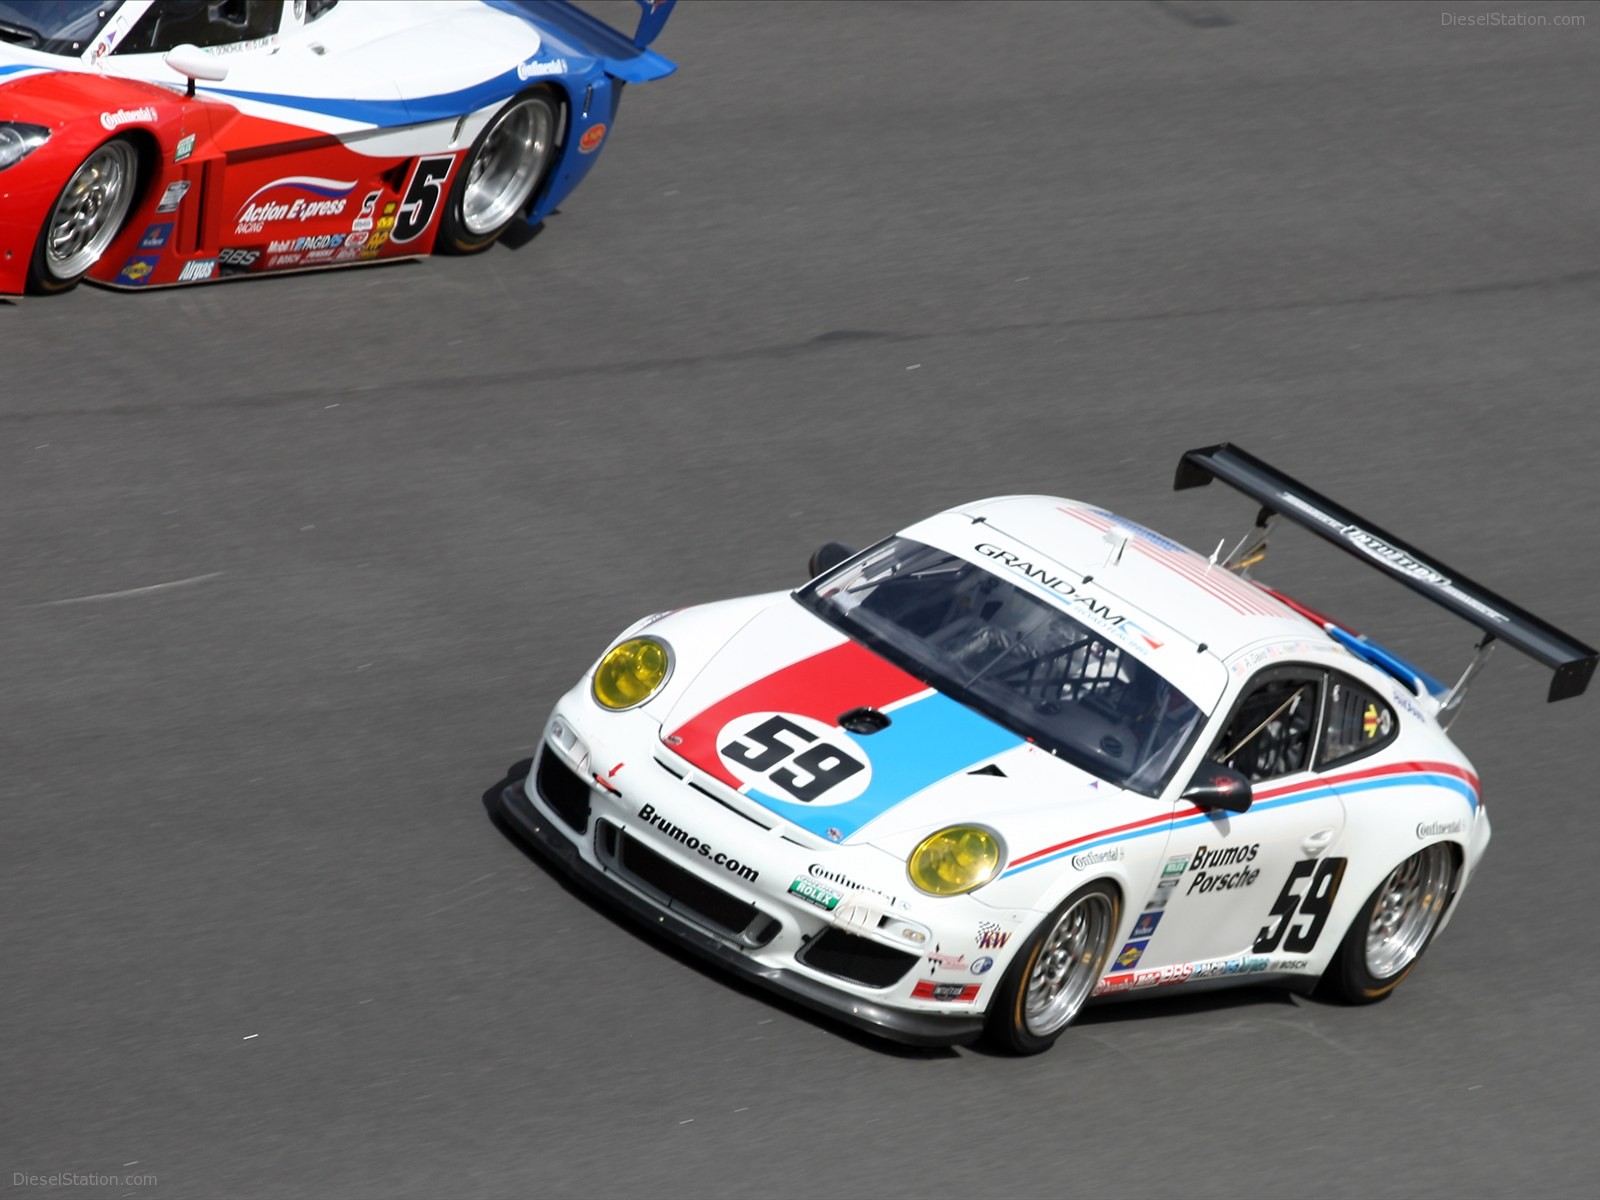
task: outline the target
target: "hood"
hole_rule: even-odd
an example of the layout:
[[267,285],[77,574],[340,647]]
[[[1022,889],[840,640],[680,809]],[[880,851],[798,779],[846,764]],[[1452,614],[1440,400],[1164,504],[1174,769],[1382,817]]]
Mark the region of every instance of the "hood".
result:
[[[757,615],[720,649],[678,697],[662,724],[662,740],[671,751],[797,828],[835,843],[875,840],[881,835],[959,820],[990,820],[988,809],[1022,803],[1020,789],[1004,786],[1010,774],[995,775],[997,759],[1037,760],[1044,770],[1065,767],[1018,735],[952,699],[840,633],[787,597]],[[876,709],[888,722],[872,733],[850,719],[859,709]]]

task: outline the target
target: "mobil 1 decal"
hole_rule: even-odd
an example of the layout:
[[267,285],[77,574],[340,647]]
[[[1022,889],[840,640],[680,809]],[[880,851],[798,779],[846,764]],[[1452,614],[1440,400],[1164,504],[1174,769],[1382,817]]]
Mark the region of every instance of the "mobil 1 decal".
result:
[[1314,948],[1331,911],[1347,862],[1346,858],[1329,858],[1321,860],[1303,860],[1295,864],[1270,910],[1268,924],[1261,929],[1252,947],[1254,953],[1263,954],[1276,951],[1281,943],[1284,950],[1294,953],[1306,953]]
[[430,226],[443,198],[445,185],[455,161],[455,155],[420,157],[413,171],[398,209],[389,240],[396,244],[408,243],[421,236]]
[[861,795],[872,781],[871,765],[852,739],[840,729],[813,718],[794,713],[762,712],[741,715],[725,724],[715,740],[722,765],[743,785],[771,795],[819,805],[843,804]]

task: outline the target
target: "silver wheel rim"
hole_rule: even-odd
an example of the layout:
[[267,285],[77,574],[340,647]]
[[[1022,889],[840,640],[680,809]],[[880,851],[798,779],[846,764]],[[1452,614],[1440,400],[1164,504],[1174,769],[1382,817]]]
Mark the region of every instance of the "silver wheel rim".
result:
[[1072,1020],[1096,984],[1112,931],[1113,907],[1109,899],[1098,892],[1082,896],[1063,913],[1044,940],[1027,979],[1023,1021],[1029,1034],[1042,1037],[1056,1034]]
[[1453,860],[1447,843],[1436,843],[1421,850],[1396,868],[1382,885],[1371,913],[1365,948],[1365,963],[1368,974],[1375,980],[1388,980],[1406,969],[1420,953],[1439,922],[1449,894],[1453,873]]
[[508,108],[495,119],[468,166],[468,179],[463,199],[463,224],[470,233],[482,236],[493,232],[523,209],[542,174],[551,149],[554,123],[549,104],[532,96]]
[[51,213],[46,231],[45,266],[51,276],[59,280],[72,280],[85,272],[97,261],[120,230],[132,201],[137,159],[132,145],[124,140],[108,142],[93,152],[71,177]]

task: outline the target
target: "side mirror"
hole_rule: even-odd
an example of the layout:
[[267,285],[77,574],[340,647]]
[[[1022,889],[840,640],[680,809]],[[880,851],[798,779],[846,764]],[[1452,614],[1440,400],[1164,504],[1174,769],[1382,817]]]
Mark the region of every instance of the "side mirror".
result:
[[856,549],[837,542],[826,542],[811,555],[808,566],[811,578],[815,578],[833,569],[855,555]]
[[193,44],[183,44],[175,47],[164,55],[163,61],[171,68],[189,79],[187,95],[192,97],[195,93],[195,81],[220,82],[226,78],[229,70],[227,65]]
[[1204,809],[1218,809],[1240,813],[1247,811],[1251,807],[1252,797],[1251,783],[1245,775],[1231,767],[1221,764],[1204,762],[1180,798]]

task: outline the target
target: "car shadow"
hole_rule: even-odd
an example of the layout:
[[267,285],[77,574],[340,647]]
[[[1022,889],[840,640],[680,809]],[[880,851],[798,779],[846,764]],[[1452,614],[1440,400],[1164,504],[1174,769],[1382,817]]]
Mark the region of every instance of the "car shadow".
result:
[[[499,795],[505,788],[526,778],[532,766],[531,757],[512,764],[503,777],[482,793],[482,804],[493,826],[539,869],[571,897],[597,910],[637,941],[691,969],[709,981],[731,989],[862,1048],[887,1057],[911,1060],[945,1060],[959,1057],[964,1050],[981,1057],[1009,1059],[1017,1057],[981,1041],[961,1047],[929,1047],[904,1045],[856,1028],[721,969],[705,961],[556,869],[508,824],[499,809]],[[1073,1027],[1112,1025],[1155,1018],[1261,1006],[1294,1006],[1305,1001],[1306,996],[1283,987],[1247,986],[1175,995],[1145,995],[1109,998],[1083,1010]]]

